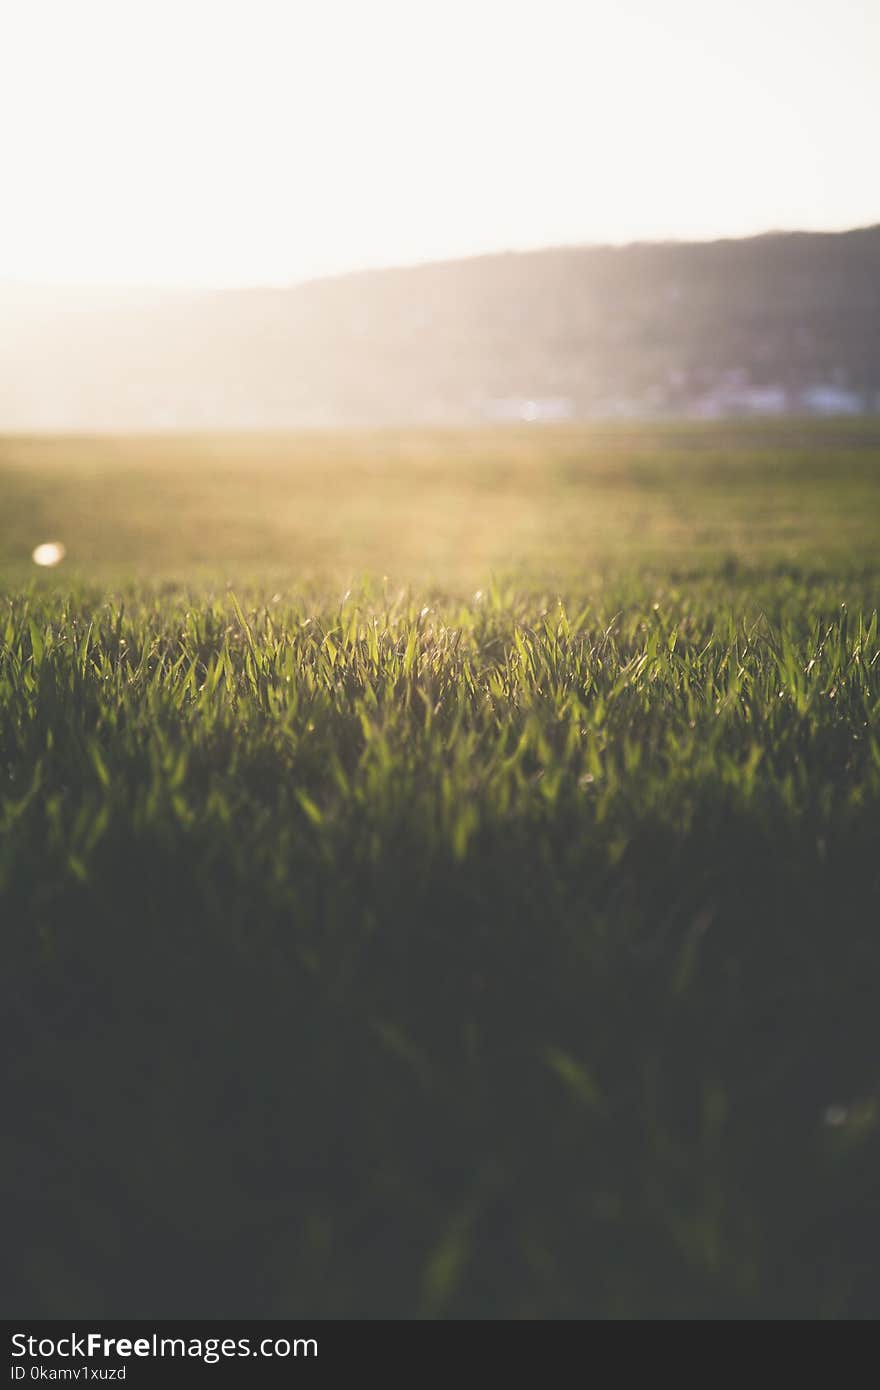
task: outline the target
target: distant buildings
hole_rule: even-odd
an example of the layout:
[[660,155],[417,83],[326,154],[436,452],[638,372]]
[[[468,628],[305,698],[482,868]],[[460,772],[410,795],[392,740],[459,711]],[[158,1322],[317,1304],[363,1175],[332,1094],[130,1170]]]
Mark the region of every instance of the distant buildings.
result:
[[856,415],[870,411],[873,403],[860,392],[835,382],[819,382],[800,387],[772,384],[754,385],[742,373],[727,373],[718,383],[693,401],[690,412],[702,418],[726,418],[740,416],[817,415],[821,416]]
[[669,418],[720,419],[798,415],[834,417],[867,414],[880,409],[880,399],[836,381],[822,381],[802,386],[753,382],[745,368],[733,368],[719,374],[716,380],[688,381],[686,372],[673,375],[667,387],[646,387],[640,394],[580,400],[567,396],[514,396],[485,399],[480,413],[486,421],[499,424],[523,423],[552,425],[580,419],[628,419]]
[[703,394],[694,399],[688,412],[702,418],[723,418],[741,416],[781,415],[791,412],[789,389],[781,385],[755,385],[750,382],[747,374],[738,368],[726,373]]
[[871,403],[861,393],[841,385],[830,383],[821,383],[806,388],[801,394],[802,407],[806,413],[825,415],[853,415],[865,413],[871,408]]
[[575,403],[568,397],[559,396],[526,398],[515,396],[488,400],[485,404],[484,414],[486,419],[495,423],[514,423],[518,422],[551,424],[564,422],[575,418]]

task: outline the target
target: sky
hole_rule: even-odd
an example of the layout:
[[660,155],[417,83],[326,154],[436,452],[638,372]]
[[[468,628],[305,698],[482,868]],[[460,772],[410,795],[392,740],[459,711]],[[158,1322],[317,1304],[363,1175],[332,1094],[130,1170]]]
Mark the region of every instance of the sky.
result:
[[880,221],[875,142],[880,125],[880,0],[539,0],[0,0],[0,280],[60,284],[204,285],[281,284],[326,273],[543,245],[740,235],[777,228],[836,229]]

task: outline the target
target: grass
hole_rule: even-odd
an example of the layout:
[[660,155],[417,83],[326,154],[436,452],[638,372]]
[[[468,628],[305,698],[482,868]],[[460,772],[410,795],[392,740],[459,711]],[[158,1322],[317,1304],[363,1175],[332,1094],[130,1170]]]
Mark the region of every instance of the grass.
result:
[[855,558],[872,562],[880,523],[880,421],[826,423],[658,426],[394,434],[45,439],[37,436],[0,440],[0,573],[9,583],[26,584],[32,576],[31,548],[40,541],[60,538],[68,548],[65,581],[112,589],[133,581],[195,586],[194,596],[225,583],[301,593],[307,580],[318,594],[339,594],[369,578],[467,598],[497,573],[532,593],[595,590],[611,573],[653,570],[659,576],[741,565],[848,572]]
[[[0,619],[0,890],[9,964],[2,987],[13,1061],[3,1185],[14,1201],[15,1284],[5,1305],[14,1316],[397,1317],[876,1316],[880,1309],[880,1086],[876,986],[880,964],[880,643],[877,624],[880,433],[874,425],[788,426],[286,441],[9,441],[0,451],[5,597]],[[23,576],[30,544],[53,537],[68,543],[72,568],[35,581]],[[356,564],[367,576],[343,596]]]

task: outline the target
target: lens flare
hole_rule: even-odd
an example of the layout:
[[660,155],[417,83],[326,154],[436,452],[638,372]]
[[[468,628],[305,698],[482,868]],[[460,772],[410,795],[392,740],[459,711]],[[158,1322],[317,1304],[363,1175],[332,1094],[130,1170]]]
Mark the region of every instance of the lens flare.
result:
[[32,558],[34,563],[42,567],[51,567],[60,563],[65,555],[65,546],[59,542],[52,541],[39,544],[32,552]]

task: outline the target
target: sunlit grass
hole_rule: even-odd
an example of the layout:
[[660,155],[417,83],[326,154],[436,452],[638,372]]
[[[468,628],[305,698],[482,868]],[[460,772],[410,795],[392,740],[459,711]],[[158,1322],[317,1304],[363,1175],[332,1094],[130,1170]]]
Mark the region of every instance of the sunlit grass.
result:
[[[18,1204],[16,1313],[70,1316],[876,1315],[880,1260],[878,1043],[880,756],[880,566],[863,532],[877,508],[874,452],[800,453],[768,481],[740,439],[740,461],[681,490],[683,529],[756,520],[748,539],[714,554],[700,543],[650,552],[605,514],[604,562],[576,559],[577,493],[557,478],[560,580],[539,570],[553,543],[545,513],[519,575],[456,569],[451,547],[438,573],[398,581],[384,565],[346,592],[336,551],[326,571],[291,575],[273,551],[247,580],[243,551],[212,577],[149,582],[136,576],[151,549],[113,553],[112,583],[69,577],[88,531],[41,526],[70,542],[66,563],[49,577],[8,584],[0,617],[0,884],[9,963],[3,987],[13,1055],[12,1138],[0,1175]],[[678,469],[624,458],[629,516],[672,507]],[[371,505],[378,555],[388,519],[365,495],[339,501],[347,516]],[[20,473],[17,506],[29,515],[42,482]],[[767,536],[787,518],[796,538],[789,558]],[[618,491],[595,457],[588,494]],[[231,504],[217,478],[212,518]],[[195,515],[178,515],[182,535],[196,535]]]
[[746,423],[735,425],[638,426],[434,433],[95,439],[0,439],[0,577],[19,584],[32,572],[31,549],[49,537],[66,546],[65,576],[86,582],[258,583],[289,591],[315,579],[341,593],[365,576],[467,596],[496,573],[524,586],[583,587],[612,569],[709,570],[734,563],[851,566],[854,556],[871,556],[880,527],[880,429],[873,422],[785,425]]

